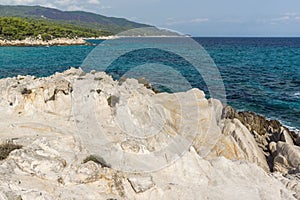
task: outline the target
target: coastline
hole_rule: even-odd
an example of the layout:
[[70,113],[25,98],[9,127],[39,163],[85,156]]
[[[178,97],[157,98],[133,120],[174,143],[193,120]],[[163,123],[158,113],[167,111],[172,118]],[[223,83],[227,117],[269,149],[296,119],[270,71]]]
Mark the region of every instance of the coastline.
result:
[[14,40],[0,39],[0,47],[11,46],[17,46],[15,47],[22,46],[69,46],[76,45],[87,45],[91,44],[85,40],[111,40],[120,38],[141,37],[153,38],[160,37],[172,38],[175,37],[183,37],[181,36],[168,36],[164,35],[160,36],[119,36],[111,35],[113,36],[108,36],[92,37],[88,38],[84,37],[74,38],[57,38],[50,40],[45,41],[39,38],[27,38],[23,40]]
[[81,39],[88,40],[105,40],[116,39],[120,37],[118,36],[113,35],[109,36],[101,36],[97,37],[83,38]]
[[251,110],[243,109],[237,109],[233,106],[232,106],[235,111],[239,113],[245,113],[250,112],[254,114],[255,115],[264,117],[267,121],[276,121],[280,123],[282,127],[286,128],[291,132],[300,133],[300,127],[294,126],[292,124],[291,126],[289,122],[285,121],[284,121],[280,119],[275,116],[272,116],[257,112]]
[[12,40],[0,39],[0,46],[59,46],[78,45],[85,45],[89,44],[88,42],[83,39],[85,38],[73,38],[75,39],[67,38],[58,38],[46,41],[45,41],[41,39],[27,38],[23,40]]

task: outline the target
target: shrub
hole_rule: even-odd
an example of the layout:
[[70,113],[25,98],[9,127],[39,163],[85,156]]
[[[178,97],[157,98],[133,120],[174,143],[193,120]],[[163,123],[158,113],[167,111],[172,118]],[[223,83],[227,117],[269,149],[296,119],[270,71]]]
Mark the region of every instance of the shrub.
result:
[[44,41],[48,41],[52,39],[52,36],[48,34],[45,33],[41,35],[42,40]]

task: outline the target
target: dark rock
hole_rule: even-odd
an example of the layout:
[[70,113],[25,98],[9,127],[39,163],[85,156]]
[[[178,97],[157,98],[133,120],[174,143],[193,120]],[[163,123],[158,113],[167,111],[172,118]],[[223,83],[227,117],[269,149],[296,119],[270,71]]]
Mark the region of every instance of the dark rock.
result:
[[230,106],[227,106],[223,108],[222,115],[222,119],[233,119],[238,117],[238,113]]
[[111,107],[115,107],[115,106],[119,101],[119,97],[115,96],[116,95],[113,95],[109,96],[109,98],[107,100],[109,106]]
[[236,118],[240,120],[247,128],[253,135],[257,134],[261,136],[271,136],[270,140],[275,142],[282,141],[282,137],[281,136],[283,132],[283,131],[292,137],[295,143],[295,138],[293,137],[294,133],[287,128],[282,125],[278,120],[269,120],[265,117],[256,113],[247,111],[242,112],[238,112],[234,110],[231,106],[227,106],[223,109],[222,118],[232,119]]
[[126,76],[122,76],[119,80],[118,85],[122,85],[127,79],[127,77]]
[[32,93],[32,90],[25,88],[21,91],[22,96],[23,95],[28,95]]
[[296,134],[295,132],[291,133],[294,135],[292,135],[295,140],[295,144],[299,146],[300,146],[300,131]]
[[17,145],[9,142],[9,143],[0,144],[0,160],[3,160],[7,158],[10,153],[11,152],[17,149],[21,149],[22,147],[21,145]]
[[150,84],[148,80],[145,78],[143,77],[138,79],[138,83],[143,84],[147,89],[151,89],[153,92],[158,93],[160,92],[156,89],[158,88],[156,88]]
[[95,81],[100,81],[104,79],[100,77],[99,77],[94,78]]
[[139,78],[138,81],[139,84],[143,84],[146,88],[150,89],[151,87],[151,86],[147,79],[143,77],[141,78]]
[[102,91],[101,89],[97,89],[96,91],[99,95]]
[[66,80],[60,80],[55,82],[56,88],[55,88],[53,93],[51,97],[49,99],[45,99],[45,103],[49,102],[47,101],[52,101],[56,100],[57,95],[60,91],[61,92],[65,95],[68,95],[73,92],[73,88],[70,82]]

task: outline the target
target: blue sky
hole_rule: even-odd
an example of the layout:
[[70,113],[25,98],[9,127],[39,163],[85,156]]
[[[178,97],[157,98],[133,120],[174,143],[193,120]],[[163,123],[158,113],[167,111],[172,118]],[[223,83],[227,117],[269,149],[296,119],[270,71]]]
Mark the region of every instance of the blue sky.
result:
[[194,36],[300,36],[300,0],[254,0],[250,1],[240,0],[150,0],[56,0],[52,1],[42,0],[0,0],[0,4],[41,5],[58,8],[64,10],[81,10],[90,11],[109,16],[124,17],[131,20],[154,25],[160,27],[171,29],[186,34],[190,34]]

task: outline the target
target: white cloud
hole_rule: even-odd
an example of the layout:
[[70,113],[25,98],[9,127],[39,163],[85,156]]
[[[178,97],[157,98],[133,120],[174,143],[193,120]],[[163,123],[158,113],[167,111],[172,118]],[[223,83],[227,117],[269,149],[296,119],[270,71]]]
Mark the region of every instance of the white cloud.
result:
[[66,7],[66,10],[71,10],[76,11],[83,10],[81,9],[83,8],[78,5],[70,5]]
[[228,23],[233,23],[238,24],[243,23],[243,20],[239,19],[227,18],[229,19],[223,19],[219,20],[219,22]]
[[101,6],[100,9],[103,10],[111,9],[113,7],[109,6]]
[[56,8],[62,10],[81,10],[94,12],[98,12],[101,10],[109,9],[112,8],[108,5],[101,5],[101,0],[55,0],[51,1],[45,0],[0,0],[0,4],[7,5],[38,5],[47,7]]
[[4,5],[11,5],[9,4],[18,5],[22,5],[33,4],[37,4],[41,1],[35,0],[10,0],[6,1],[4,0],[0,0],[0,3]]
[[168,25],[172,25],[187,24],[192,24],[203,23],[209,21],[209,19],[207,18],[197,18],[186,20],[177,20],[173,18],[169,18],[167,19],[165,24]]
[[262,18],[257,20],[258,23],[274,25],[286,24],[290,24],[297,23],[300,21],[300,14],[298,13],[292,12],[288,12],[286,13],[281,15],[273,18]]
[[134,16],[132,17],[127,18],[130,20],[135,21],[139,20],[139,18]]
[[88,0],[88,2],[89,4],[100,5],[100,1],[98,0]]
[[299,14],[295,12],[288,12],[283,15],[290,16],[297,16]]
[[200,23],[209,21],[209,19],[207,18],[196,18],[191,20],[190,19],[190,23]]
[[300,19],[300,15],[298,13],[288,12],[281,16],[274,18],[273,18],[269,20],[265,20],[265,22],[269,22],[271,24],[285,23],[289,23],[297,21]]
[[285,15],[287,16],[283,16],[276,18],[272,18],[271,21],[274,22],[287,21],[289,21],[291,19],[290,16]]

